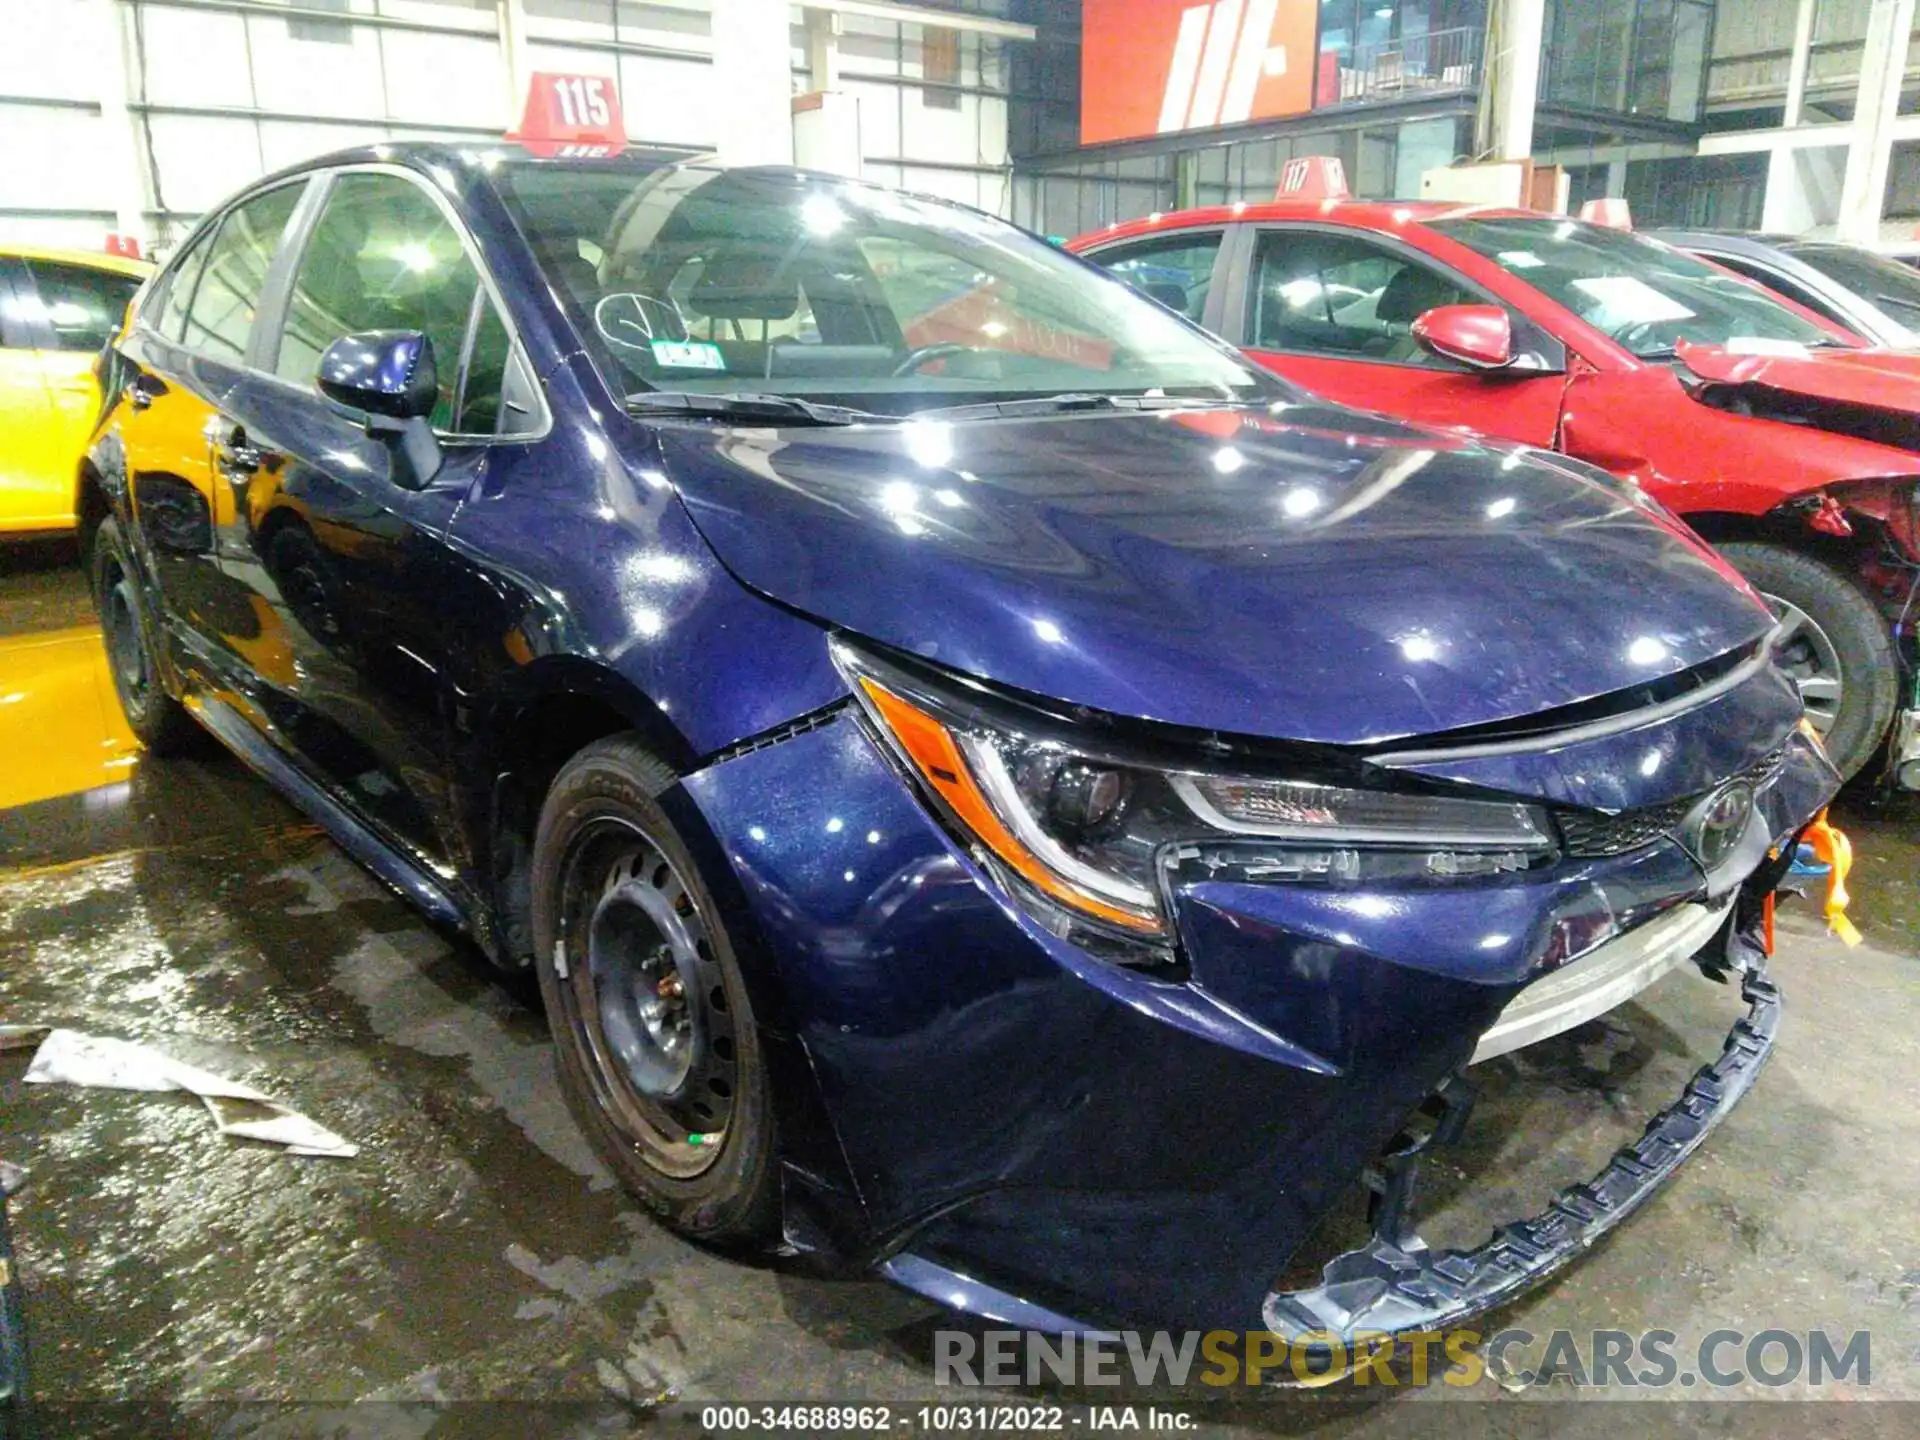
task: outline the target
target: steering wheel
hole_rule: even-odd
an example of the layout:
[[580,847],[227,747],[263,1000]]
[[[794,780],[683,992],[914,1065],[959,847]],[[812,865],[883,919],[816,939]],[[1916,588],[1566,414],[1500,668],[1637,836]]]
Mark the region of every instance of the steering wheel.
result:
[[1660,348],[1655,331],[1656,322],[1640,321],[1631,324],[1621,331],[1612,336],[1622,347],[1636,354],[1644,347],[1649,349]]
[[[613,292],[603,296],[594,306],[593,319],[596,330],[608,343],[623,349],[646,352],[654,339],[681,338],[685,333],[684,321],[671,303],[639,292]],[[670,333],[677,328],[680,335]]]
[[914,374],[925,365],[935,360],[970,352],[977,347],[949,341],[933,343],[916,347],[907,354],[890,372],[891,378],[900,378]]

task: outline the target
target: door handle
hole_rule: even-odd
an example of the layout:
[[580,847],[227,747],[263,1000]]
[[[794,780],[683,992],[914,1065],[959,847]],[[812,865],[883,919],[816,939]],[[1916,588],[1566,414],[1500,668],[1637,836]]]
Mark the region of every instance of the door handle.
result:
[[214,462],[228,480],[236,485],[245,485],[268,458],[267,452],[249,442],[243,427],[234,426],[223,439],[216,441],[214,448]]

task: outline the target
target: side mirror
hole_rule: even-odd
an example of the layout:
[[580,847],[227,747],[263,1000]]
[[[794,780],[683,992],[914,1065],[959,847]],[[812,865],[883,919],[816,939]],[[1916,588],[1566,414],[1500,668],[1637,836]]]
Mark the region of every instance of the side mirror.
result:
[[1513,339],[1511,321],[1506,311],[1499,306],[1482,304],[1459,304],[1436,307],[1423,313],[1414,322],[1410,332],[1421,347],[1442,358],[1483,370],[1499,370],[1513,363]]
[[422,489],[441,468],[442,455],[428,420],[438,400],[438,378],[431,340],[420,331],[367,331],[347,335],[330,344],[321,357],[316,378],[317,388],[337,411],[360,426],[368,436],[384,440],[395,454],[391,477],[406,488]]

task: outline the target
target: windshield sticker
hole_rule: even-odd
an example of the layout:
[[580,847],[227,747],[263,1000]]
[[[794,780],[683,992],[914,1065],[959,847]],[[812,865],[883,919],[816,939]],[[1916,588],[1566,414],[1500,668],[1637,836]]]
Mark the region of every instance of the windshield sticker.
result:
[[1529,269],[1542,267],[1547,263],[1530,250],[1498,252],[1497,258],[1502,265],[1509,269]]
[[1599,310],[1581,317],[1599,329],[1610,331],[1632,325],[1687,320],[1695,317],[1695,312],[1634,276],[1606,276],[1575,279],[1573,287],[1599,302]]
[[1726,341],[1723,348],[1729,355],[1747,355],[1807,358],[1811,353],[1808,347],[1795,341],[1753,336],[1733,336]]
[[649,344],[656,363],[667,368],[725,371],[726,363],[719,346],[707,342],[654,339]]

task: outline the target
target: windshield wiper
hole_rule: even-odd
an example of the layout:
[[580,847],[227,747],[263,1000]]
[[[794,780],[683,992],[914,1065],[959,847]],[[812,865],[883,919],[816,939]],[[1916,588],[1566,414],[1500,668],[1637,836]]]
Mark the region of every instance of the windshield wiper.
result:
[[962,405],[916,411],[915,418],[963,421],[984,418],[1011,418],[1093,410],[1151,410],[1213,406],[1236,403],[1234,396],[1119,395],[1097,392],[1067,392],[1058,395]]
[[898,418],[840,406],[822,404],[791,395],[753,392],[700,392],[653,390],[626,395],[624,403],[629,413],[637,415],[662,414],[746,422],[778,422],[830,426],[842,426],[865,422],[888,422]]

